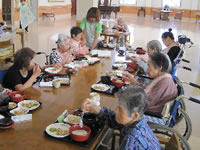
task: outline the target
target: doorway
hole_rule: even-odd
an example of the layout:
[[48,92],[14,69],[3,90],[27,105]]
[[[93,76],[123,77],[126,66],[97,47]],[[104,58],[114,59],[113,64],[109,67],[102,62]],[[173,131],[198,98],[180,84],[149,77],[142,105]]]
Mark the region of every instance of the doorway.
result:
[[71,8],[71,16],[76,15],[76,10],[77,4],[77,0],[71,0],[72,7]]

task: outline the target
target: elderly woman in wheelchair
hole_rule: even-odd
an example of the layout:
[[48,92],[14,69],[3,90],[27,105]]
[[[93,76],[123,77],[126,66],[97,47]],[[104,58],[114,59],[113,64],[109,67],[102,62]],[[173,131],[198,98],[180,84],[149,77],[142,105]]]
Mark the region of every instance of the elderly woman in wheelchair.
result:
[[120,130],[120,148],[118,149],[124,150],[131,149],[129,150],[136,149],[141,149],[156,150],[160,149],[160,144],[159,142],[143,117],[144,111],[147,105],[147,97],[144,91],[141,87],[137,86],[131,86],[121,90],[117,93],[116,92],[116,96],[118,99],[118,104],[115,110],[116,111],[113,111],[105,107],[102,107],[98,106],[94,103],[88,100],[87,100],[83,103],[82,108],[84,112],[89,112],[93,113],[98,114],[98,117],[102,118],[107,123],[109,127]]
[[123,78],[127,81],[128,81],[133,85],[138,85],[144,87],[148,98],[148,105],[147,110],[148,112],[152,112],[158,114],[160,114],[165,104],[166,103],[172,100],[176,97],[178,92],[177,89],[177,88],[173,80],[171,75],[168,72],[167,74],[168,64],[168,60],[164,54],[160,53],[155,53],[151,55],[148,61],[148,66],[147,73],[149,77],[153,79],[151,83],[147,86],[146,87],[142,84],[137,81],[131,73],[125,72],[123,74]]

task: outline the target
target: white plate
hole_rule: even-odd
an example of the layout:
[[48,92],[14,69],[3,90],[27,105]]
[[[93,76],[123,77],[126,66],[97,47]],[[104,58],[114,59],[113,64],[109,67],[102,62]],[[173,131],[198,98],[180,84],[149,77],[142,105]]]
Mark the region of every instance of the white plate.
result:
[[92,90],[93,89],[97,91],[103,91],[103,92],[108,90],[109,89],[111,88],[107,85],[105,84],[93,84],[92,86]]
[[69,78],[56,78],[52,81],[55,82],[53,81],[60,82],[62,84],[67,84],[69,82]]
[[67,123],[72,124],[74,125],[79,124],[81,117],[70,114],[63,120],[63,121]]
[[91,64],[101,61],[100,60],[99,58],[95,58],[89,57],[90,58],[86,58],[88,59],[88,63]]
[[60,72],[61,70],[61,68],[59,69],[55,67],[49,67],[45,69],[46,72],[56,74]]
[[[68,136],[70,134],[69,131],[70,125],[62,123],[56,123],[52,124],[46,127],[46,130],[45,130],[47,134],[53,137],[59,138],[63,138]],[[64,135],[59,135],[58,136],[57,131],[60,127],[61,130],[65,130],[68,132]],[[53,128],[57,129],[56,130],[52,132],[52,131],[49,130]]]
[[[24,115],[28,113],[29,111],[30,110],[26,110],[18,107],[10,111],[10,113],[17,116],[20,115]],[[17,112],[18,111],[22,112],[22,114],[18,114],[14,113]]]
[[0,119],[6,118],[2,115],[0,115]]
[[40,103],[38,101],[34,100],[26,100],[22,101],[18,103],[18,107],[23,108],[21,109],[30,110],[28,111],[36,109],[40,106]]

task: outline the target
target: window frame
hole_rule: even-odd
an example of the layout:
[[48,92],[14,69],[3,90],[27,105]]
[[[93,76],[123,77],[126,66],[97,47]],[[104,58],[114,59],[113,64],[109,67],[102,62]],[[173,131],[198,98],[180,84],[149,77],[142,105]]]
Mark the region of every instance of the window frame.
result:
[[[180,6],[179,7],[173,6],[174,7],[170,6],[169,7],[173,9],[177,9],[181,8],[182,2],[182,0],[180,0]],[[161,8],[164,8],[164,1],[166,0],[162,0],[162,4]]]
[[[125,6],[136,6],[137,4],[137,0],[135,0],[135,4],[131,4],[125,3],[126,4],[122,3],[121,4],[121,0],[120,1],[120,5]],[[130,0],[128,1],[132,1],[134,0]]]

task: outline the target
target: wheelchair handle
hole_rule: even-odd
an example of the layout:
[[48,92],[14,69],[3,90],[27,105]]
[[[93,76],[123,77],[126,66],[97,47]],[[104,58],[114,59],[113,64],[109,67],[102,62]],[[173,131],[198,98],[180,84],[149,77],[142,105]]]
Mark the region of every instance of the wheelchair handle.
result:
[[191,83],[190,81],[189,85],[194,86],[192,87],[199,88],[200,90],[200,85],[198,85],[194,83]]
[[185,59],[183,59],[181,60],[187,63],[190,63],[190,61]]
[[183,69],[190,71],[192,71],[192,69],[188,67],[183,66]]
[[196,99],[192,97],[189,97],[188,101],[189,100],[196,103],[200,104],[200,100]]

